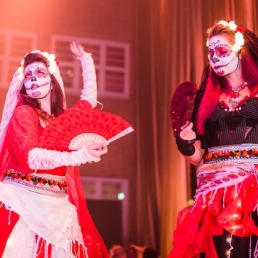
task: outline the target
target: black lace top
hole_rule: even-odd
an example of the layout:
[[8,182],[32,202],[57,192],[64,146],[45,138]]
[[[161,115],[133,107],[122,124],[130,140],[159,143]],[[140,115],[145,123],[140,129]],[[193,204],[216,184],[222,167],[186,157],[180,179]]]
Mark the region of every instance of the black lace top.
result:
[[251,98],[244,104],[238,112],[230,112],[226,110],[222,105],[218,104],[215,110],[212,114],[209,119],[206,120],[205,127],[205,134],[201,141],[202,141],[202,148],[206,149],[210,147],[216,146],[237,144],[248,143],[258,143],[258,98]]

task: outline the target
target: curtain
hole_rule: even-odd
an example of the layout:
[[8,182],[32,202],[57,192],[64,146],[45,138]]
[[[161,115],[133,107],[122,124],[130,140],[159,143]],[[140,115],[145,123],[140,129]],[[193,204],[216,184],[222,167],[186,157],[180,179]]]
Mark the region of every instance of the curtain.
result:
[[159,17],[154,10],[159,10],[159,1],[152,1],[145,0],[141,1],[135,0],[136,12],[136,24],[135,47],[135,56],[134,69],[136,76],[136,109],[137,119],[136,124],[139,125],[135,129],[137,140],[137,165],[136,186],[137,190],[136,212],[137,216],[136,221],[136,243],[139,245],[148,245],[159,249],[160,221],[160,185],[159,162],[159,142],[157,129],[159,131],[157,108],[159,106],[157,98],[159,91],[157,84],[162,88],[162,84],[158,82],[159,70],[162,67],[158,65],[161,59],[159,55],[160,44],[159,25]]
[[135,16],[134,69],[135,76],[137,125],[136,131],[137,139],[137,164],[136,181],[137,193],[136,212],[137,216],[136,221],[137,225],[136,240],[139,245],[151,245],[159,250],[162,258],[166,256],[172,247],[172,235],[176,225],[176,221],[179,210],[186,206],[190,195],[189,186],[190,171],[189,166],[176,148],[174,137],[170,126],[169,109],[171,96],[179,83],[189,80],[199,84],[202,70],[207,59],[206,38],[206,29],[218,20],[235,20],[236,24],[241,24],[247,26],[257,33],[257,5],[256,0],[212,0],[135,0]]

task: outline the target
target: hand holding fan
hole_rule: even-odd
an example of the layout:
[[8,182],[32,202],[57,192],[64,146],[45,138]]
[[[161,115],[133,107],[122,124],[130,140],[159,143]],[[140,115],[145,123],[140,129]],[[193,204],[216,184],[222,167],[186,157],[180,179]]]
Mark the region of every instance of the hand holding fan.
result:
[[186,81],[178,85],[171,99],[170,104],[170,112],[171,126],[174,132],[174,133],[175,138],[180,131],[181,126],[191,119],[192,110],[194,105],[194,100],[197,88],[195,84],[189,81]]
[[117,115],[97,109],[87,108],[81,108],[83,107],[69,109],[68,110],[56,118],[45,128],[43,133],[40,138],[40,142],[39,147],[44,148],[63,151],[73,150],[77,150],[87,145],[93,145],[103,143],[109,143],[133,131],[133,129],[129,123],[121,117]]

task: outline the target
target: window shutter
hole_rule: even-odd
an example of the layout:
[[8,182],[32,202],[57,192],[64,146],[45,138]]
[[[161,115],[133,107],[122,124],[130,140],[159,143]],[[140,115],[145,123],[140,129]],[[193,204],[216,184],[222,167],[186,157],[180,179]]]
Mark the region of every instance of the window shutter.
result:
[[20,31],[0,30],[0,87],[4,88],[8,87],[11,81],[13,74],[19,66],[22,58],[28,52],[32,51],[36,47],[37,37],[36,33],[32,33]]
[[75,38],[55,35],[52,37],[51,48],[53,53],[55,53],[57,58],[60,62],[60,67],[66,89],[66,94],[79,94],[82,88],[81,68],[79,63],[71,52],[69,47],[69,43],[74,40],[77,43],[82,45],[86,52],[92,53],[95,65],[97,77],[98,93],[99,97],[125,98],[129,98],[129,75],[130,71],[129,58],[129,44],[125,43],[108,41],[82,38]]

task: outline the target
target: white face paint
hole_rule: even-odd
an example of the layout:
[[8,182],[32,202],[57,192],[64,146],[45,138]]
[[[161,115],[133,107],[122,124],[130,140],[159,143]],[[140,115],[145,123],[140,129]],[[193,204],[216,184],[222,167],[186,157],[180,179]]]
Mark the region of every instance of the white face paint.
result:
[[45,64],[41,62],[34,62],[26,66],[24,73],[24,83],[27,95],[33,98],[40,99],[46,97],[49,93],[51,89],[51,79],[49,73]]
[[224,76],[233,73],[237,69],[239,62],[239,58],[237,53],[233,51],[232,46],[232,45],[228,40],[226,36],[225,36],[219,35],[221,36],[216,36],[212,37],[209,41],[208,50],[208,56],[210,63],[211,66],[215,73],[219,76]]

